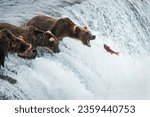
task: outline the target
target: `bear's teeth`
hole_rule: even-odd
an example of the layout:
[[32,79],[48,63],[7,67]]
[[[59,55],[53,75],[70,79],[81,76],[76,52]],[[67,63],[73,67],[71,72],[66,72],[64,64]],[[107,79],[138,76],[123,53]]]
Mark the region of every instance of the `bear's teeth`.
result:
[[91,46],[90,41],[87,41],[88,46]]

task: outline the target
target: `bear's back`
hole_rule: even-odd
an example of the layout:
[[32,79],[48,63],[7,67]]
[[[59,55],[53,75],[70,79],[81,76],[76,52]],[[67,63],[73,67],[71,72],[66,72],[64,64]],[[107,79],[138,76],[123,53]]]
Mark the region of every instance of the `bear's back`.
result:
[[7,23],[0,23],[0,30],[4,29],[8,29],[9,30],[16,36],[20,36],[22,32],[23,33],[24,32],[24,28],[22,27],[17,26]]
[[51,29],[53,25],[56,21],[56,19],[52,18],[53,17],[38,15],[40,16],[36,16],[29,20],[26,25],[29,26],[33,26],[37,27],[37,28],[42,30],[45,31],[51,30]]

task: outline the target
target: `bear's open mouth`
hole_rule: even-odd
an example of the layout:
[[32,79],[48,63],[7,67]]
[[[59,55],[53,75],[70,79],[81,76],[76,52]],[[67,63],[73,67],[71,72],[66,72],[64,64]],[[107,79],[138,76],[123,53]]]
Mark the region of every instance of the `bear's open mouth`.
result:
[[91,47],[90,40],[87,40],[87,46],[90,47]]

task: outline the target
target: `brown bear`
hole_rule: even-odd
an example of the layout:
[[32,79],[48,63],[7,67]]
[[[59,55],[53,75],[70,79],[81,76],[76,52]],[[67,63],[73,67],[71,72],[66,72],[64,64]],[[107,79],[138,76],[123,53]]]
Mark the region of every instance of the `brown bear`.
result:
[[95,35],[91,34],[91,32],[86,28],[88,27],[81,27],[72,22],[69,18],[62,18],[58,19],[58,20],[51,17],[45,16],[39,15],[41,16],[36,16],[29,20],[26,24],[28,26],[34,26],[44,31],[50,30],[59,40],[61,40],[65,37],[68,37],[75,38],[81,41],[83,44],[89,46],[87,47],[91,47],[90,42],[90,41],[95,39],[96,37]]
[[32,48],[31,44],[29,44],[22,39],[21,37],[17,37],[11,33],[8,29],[4,29],[0,30],[0,68],[1,66],[5,67],[4,66],[5,57],[7,56],[8,52],[18,53],[18,54],[20,53],[25,56],[31,56],[32,54],[31,48]]
[[[0,30],[5,28],[10,30],[15,36],[19,36],[23,38],[26,42],[32,44],[32,49],[36,54],[36,48],[38,47],[42,47],[46,48],[51,52],[57,53],[61,51],[60,50],[58,46],[59,46],[59,40],[49,31],[44,31],[40,30],[37,28],[33,26],[29,26],[23,27],[17,26],[7,23],[0,23]],[[22,54],[19,54],[19,56],[22,56]],[[34,57],[36,56],[32,57],[30,58],[36,58]]]

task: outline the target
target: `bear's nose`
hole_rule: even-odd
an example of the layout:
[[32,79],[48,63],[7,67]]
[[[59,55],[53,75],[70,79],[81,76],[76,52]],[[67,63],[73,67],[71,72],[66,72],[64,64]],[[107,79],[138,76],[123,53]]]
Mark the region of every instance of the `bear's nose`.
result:
[[59,53],[61,51],[59,50],[61,49],[57,48],[52,51],[55,53]]
[[91,40],[94,40],[96,37],[94,34],[91,38]]
[[58,47],[57,53],[61,52],[60,51],[60,49]]

